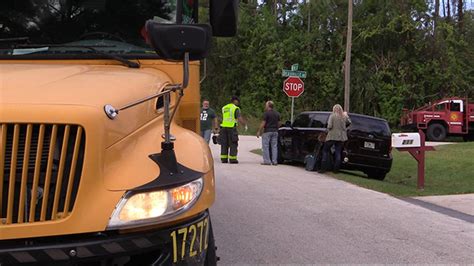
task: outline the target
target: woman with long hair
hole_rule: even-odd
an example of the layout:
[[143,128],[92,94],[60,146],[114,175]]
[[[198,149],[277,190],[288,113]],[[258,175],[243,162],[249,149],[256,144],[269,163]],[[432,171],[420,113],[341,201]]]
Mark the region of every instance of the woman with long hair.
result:
[[342,106],[338,104],[333,106],[333,111],[329,117],[327,127],[328,131],[324,145],[323,149],[322,164],[321,170],[318,172],[322,173],[330,169],[330,152],[333,145],[335,148],[335,154],[333,171],[338,172],[341,165],[341,161],[342,149],[345,141],[347,141],[347,127],[351,122],[347,112],[344,112]]

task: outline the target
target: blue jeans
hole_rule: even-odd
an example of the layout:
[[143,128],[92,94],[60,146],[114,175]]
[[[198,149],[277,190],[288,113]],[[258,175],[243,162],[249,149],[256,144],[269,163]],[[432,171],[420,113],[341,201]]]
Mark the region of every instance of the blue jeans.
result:
[[[343,141],[339,141],[329,140],[331,141],[326,141],[324,144],[323,150],[322,165],[322,169],[323,171],[330,170],[339,171],[341,164],[341,160],[342,150],[344,142]],[[330,159],[329,157],[331,152],[331,148],[334,144],[335,149],[334,166],[333,168],[330,164]]]
[[211,129],[206,130],[202,131],[201,130],[201,135],[206,141],[208,144],[210,141],[211,133]]
[[[278,132],[267,132],[262,134],[262,145],[263,159],[265,164],[277,164],[278,146],[277,148]],[[271,150],[271,159],[270,156],[270,148]]]

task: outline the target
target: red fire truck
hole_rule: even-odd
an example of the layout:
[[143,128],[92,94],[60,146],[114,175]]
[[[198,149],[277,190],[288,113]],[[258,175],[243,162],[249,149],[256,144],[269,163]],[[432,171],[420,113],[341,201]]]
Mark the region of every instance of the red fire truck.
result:
[[401,120],[401,125],[403,130],[423,130],[426,134],[428,139],[432,141],[443,141],[448,135],[455,136],[462,136],[465,141],[470,141],[474,140],[474,104],[468,102],[467,98],[454,97],[452,98],[444,98],[431,104],[426,105],[418,109],[411,111],[407,109],[403,109]]

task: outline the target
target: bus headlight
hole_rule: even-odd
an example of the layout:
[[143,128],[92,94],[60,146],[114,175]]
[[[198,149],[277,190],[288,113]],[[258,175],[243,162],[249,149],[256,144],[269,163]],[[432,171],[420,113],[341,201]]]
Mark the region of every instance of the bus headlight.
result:
[[202,178],[196,180],[181,186],[165,190],[142,192],[130,192],[126,193],[117,206],[109,220],[108,229],[120,229],[140,226],[159,223],[165,221],[169,218],[183,212],[191,207],[197,200],[202,192],[203,184]]

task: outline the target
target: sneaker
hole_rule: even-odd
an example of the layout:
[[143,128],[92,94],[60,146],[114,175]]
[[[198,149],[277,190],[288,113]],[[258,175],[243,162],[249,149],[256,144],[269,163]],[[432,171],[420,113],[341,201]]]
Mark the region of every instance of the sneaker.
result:
[[239,163],[238,160],[230,160],[229,163],[232,164],[238,164]]
[[228,163],[228,160],[221,159],[221,162],[224,163]]
[[261,165],[271,165],[271,163],[261,163]]
[[277,166],[279,164],[275,163],[272,163],[273,166]]

